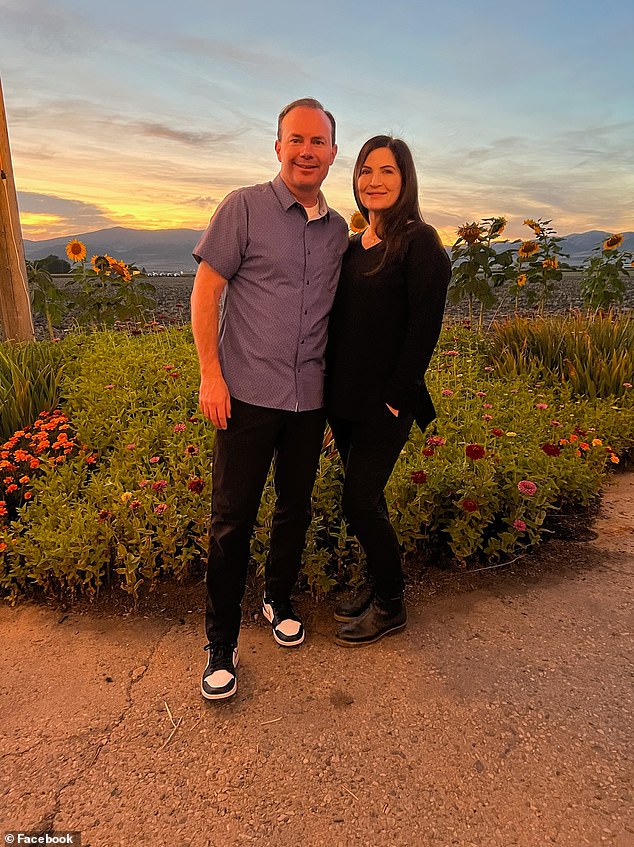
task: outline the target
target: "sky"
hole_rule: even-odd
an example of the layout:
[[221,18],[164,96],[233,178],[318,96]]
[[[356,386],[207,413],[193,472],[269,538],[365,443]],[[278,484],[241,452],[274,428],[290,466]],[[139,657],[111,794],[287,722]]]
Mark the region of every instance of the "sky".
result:
[[507,216],[509,237],[529,236],[524,218],[549,219],[560,235],[594,229],[617,232],[634,230],[634,4],[629,0],[535,0],[524,2],[393,0],[288,2],[284,0],[108,0],[0,0],[0,69],[24,237],[37,240],[119,226],[147,229],[204,228],[222,196],[237,187],[269,180],[280,169],[274,150],[277,114],[286,103],[303,96],[317,97],[336,116],[339,151],[323,189],[329,203],[347,217],[354,209],[350,174],[358,151],[366,139],[381,132],[400,136],[410,145],[416,161],[423,214],[449,245],[461,223],[497,215]]

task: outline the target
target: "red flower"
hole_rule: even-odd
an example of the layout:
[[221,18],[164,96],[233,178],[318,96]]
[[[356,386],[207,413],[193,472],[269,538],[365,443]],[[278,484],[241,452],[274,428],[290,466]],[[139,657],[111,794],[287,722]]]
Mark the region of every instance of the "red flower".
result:
[[554,444],[550,443],[545,443],[541,445],[542,452],[549,456],[556,457],[560,455],[561,451],[560,447]]
[[107,521],[113,516],[111,511],[107,509],[101,509],[98,516],[100,522],[103,522]]
[[428,438],[426,442],[428,446],[434,447],[438,447],[446,445],[446,439],[440,436],[436,435],[437,436],[432,436]]
[[155,505],[154,512],[158,515],[163,515],[168,508],[167,504],[163,503],[156,506]]
[[205,485],[205,481],[199,477],[194,477],[189,480],[187,489],[197,494],[201,493]]
[[530,496],[534,496],[537,490],[537,486],[534,482],[527,480],[521,480],[518,484],[518,490],[523,494]]
[[161,479],[156,481],[152,484],[152,488],[154,491],[161,492],[165,490],[168,484],[167,480]]
[[461,501],[461,505],[463,509],[467,512],[472,513],[478,510],[479,506],[476,501],[471,499],[466,498]]
[[467,457],[473,460],[477,460],[483,458],[487,454],[483,446],[476,444],[468,444],[465,449],[465,453]]
[[134,499],[129,502],[129,509],[133,511],[136,511],[141,506],[141,502],[137,499]]
[[426,471],[421,470],[411,472],[411,478],[412,482],[418,485],[424,484],[427,480],[427,476]]
[[491,431],[494,436],[496,437],[500,437],[504,435],[504,431],[501,429],[497,428],[493,428]]
[[434,455],[434,448],[430,447],[425,447],[427,448],[423,448],[422,453],[423,456],[430,457]]
[[514,530],[515,528],[518,532],[522,532],[526,530],[526,525],[524,521],[520,519],[516,519],[513,524]]

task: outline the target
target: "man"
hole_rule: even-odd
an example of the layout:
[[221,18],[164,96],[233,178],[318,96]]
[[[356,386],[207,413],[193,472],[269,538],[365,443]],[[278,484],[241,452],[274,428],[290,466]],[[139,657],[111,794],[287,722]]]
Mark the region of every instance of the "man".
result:
[[[272,461],[277,498],[266,565],[263,610],[278,644],[293,648],[304,641],[304,627],[292,608],[290,597],[298,575],[305,536],[310,520],[310,500],[322,443],[325,415],[323,408],[323,371],[328,319],[347,242],[347,227],[342,217],[328,207],[320,189],[337,154],[334,117],[317,101],[307,97],[289,104],[280,112],[275,150],[281,166],[278,176],[270,182],[233,191],[218,207],[193,253],[199,264],[191,299],[192,327],[200,364],[200,409],[216,428],[212,478],[212,509],[207,581],[206,631],[209,655],[201,683],[203,697],[213,700],[231,697],[236,691],[237,644],[252,532],[267,475]],[[225,298],[219,327],[221,295]]]

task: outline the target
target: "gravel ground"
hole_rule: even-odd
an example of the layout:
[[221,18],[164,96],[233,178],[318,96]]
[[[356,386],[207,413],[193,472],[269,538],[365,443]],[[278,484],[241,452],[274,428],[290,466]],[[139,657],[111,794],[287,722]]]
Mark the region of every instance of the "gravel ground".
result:
[[632,573],[634,566],[634,474],[621,472],[606,491],[591,543],[553,541],[507,567],[465,575],[430,567],[410,573],[408,629],[365,650],[338,649],[333,643],[332,603],[299,598],[308,631],[307,643],[292,652],[274,645],[268,625],[257,615],[257,587],[251,586],[240,644],[239,692],[231,701],[213,704],[201,699],[203,585],[161,586],[133,614],[114,598],[64,609],[30,603],[0,608],[1,654],[0,829],[82,830],[84,847],[131,847],[138,844],[215,847],[249,844],[403,847],[544,847],[630,847],[634,842],[632,810]]

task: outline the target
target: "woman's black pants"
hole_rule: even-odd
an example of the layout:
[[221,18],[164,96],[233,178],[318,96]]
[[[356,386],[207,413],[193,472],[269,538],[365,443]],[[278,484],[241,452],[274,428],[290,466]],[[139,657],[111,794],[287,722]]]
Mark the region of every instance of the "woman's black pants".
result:
[[342,501],[343,512],[352,531],[357,537],[366,555],[367,569],[380,599],[389,600],[402,594],[404,587],[400,548],[395,532],[390,522],[384,490],[400,453],[409,435],[413,421],[413,414],[395,417],[385,405],[365,421],[357,422],[329,416],[329,420],[344,467],[345,474]]

